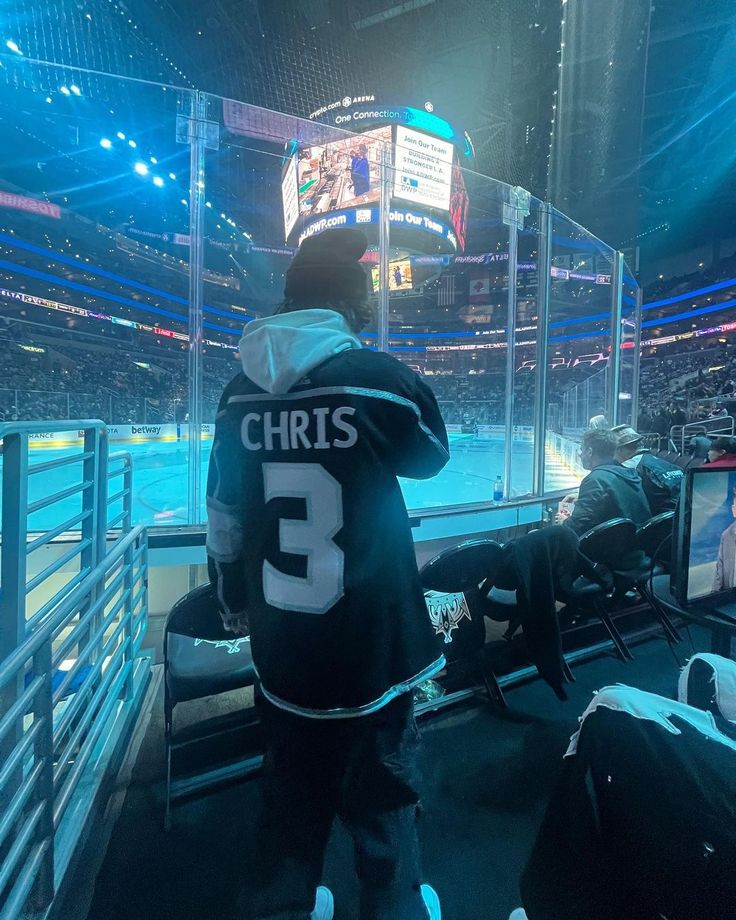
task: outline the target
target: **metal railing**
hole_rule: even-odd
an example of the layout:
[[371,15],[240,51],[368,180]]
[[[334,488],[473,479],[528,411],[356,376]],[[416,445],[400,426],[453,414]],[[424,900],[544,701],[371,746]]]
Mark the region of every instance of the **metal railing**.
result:
[[[0,567],[0,625],[26,623],[27,628],[34,628],[50,613],[66,591],[76,586],[104,555],[108,530],[119,528],[128,531],[132,524],[132,460],[129,453],[122,451],[109,454],[105,425],[98,420],[45,423],[42,434],[54,435],[67,430],[81,437],[80,446],[72,446],[60,457],[50,460],[39,460],[31,456],[29,437],[40,435],[36,423],[0,423],[0,438],[2,442],[2,510],[0,518],[3,548],[19,547],[18,553],[3,552]],[[74,531],[74,538],[68,548],[58,552],[62,537]],[[109,495],[109,482],[122,480],[121,488]],[[43,510],[43,527],[33,516]],[[50,558],[46,564],[39,561],[45,555]],[[66,572],[69,580],[59,583]],[[0,638],[0,653],[5,649]]]
[[686,445],[693,436],[704,435],[709,437],[726,436],[733,436],[735,428],[735,419],[730,416],[723,416],[675,426],[670,429],[669,437],[677,453],[683,453]]
[[119,538],[110,551],[60,602],[49,617],[28,635],[0,665],[0,691],[2,702],[0,732],[0,917],[4,920],[20,916],[22,911],[41,911],[52,902],[60,874],[56,865],[56,844],[66,817],[75,820],[68,807],[95,749],[107,727],[132,698],[133,663],[138,656],[147,621],[147,540],[140,526]]
[[[93,782],[89,774],[99,766],[98,745],[106,745],[134,716],[134,691],[141,686],[140,649],[147,622],[147,536],[142,527],[132,529],[132,462],[128,452],[109,454],[106,428],[99,420],[48,423],[0,423],[2,487],[2,551],[0,561],[0,920],[45,910],[53,898],[81,832]],[[38,461],[30,455],[29,438],[41,436],[52,438],[70,431],[69,446],[61,457]],[[48,524],[40,533],[32,524],[33,515],[41,509]],[[69,808],[76,795],[86,803]]]

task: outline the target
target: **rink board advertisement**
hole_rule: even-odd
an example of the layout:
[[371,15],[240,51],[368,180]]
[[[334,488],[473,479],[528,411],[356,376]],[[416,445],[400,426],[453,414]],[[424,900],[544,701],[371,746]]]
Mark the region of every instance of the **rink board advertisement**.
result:
[[[188,440],[188,424],[165,423],[167,424],[116,425],[106,428],[110,443],[147,443],[184,441]],[[64,432],[43,432],[28,434],[29,446],[35,448],[51,448],[55,449],[72,446],[81,446],[84,433],[75,429]],[[202,440],[210,440],[214,432],[214,424],[203,424],[201,428]]]

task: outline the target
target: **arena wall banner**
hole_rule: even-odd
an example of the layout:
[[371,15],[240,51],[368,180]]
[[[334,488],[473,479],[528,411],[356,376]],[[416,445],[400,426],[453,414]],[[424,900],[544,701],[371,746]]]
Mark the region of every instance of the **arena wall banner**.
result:
[[[114,425],[106,427],[110,443],[122,444],[167,443],[188,440],[188,424],[165,423],[163,424]],[[81,431],[72,430],[64,432],[42,432],[29,434],[29,446],[33,448],[41,448],[58,449],[66,447],[81,446],[83,434]],[[214,432],[214,424],[202,424],[201,429],[203,441],[212,439]]]

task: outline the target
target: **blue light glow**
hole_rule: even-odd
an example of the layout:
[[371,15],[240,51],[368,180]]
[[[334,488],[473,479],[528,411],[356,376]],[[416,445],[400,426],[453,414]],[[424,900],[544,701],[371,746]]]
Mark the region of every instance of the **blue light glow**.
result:
[[7,48],[11,51],[22,56],[22,52],[21,52],[19,47],[15,41],[10,39],[5,42]]
[[648,310],[667,305],[695,298],[699,296],[717,291],[732,286],[736,284],[736,278],[732,278],[675,296],[655,301],[649,302],[643,306],[642,310]]
[[126,136],[123,132],[119,131],[118,131],[116,135],[118,139],[122,140],[126,140]]
[[107,150],[112,149],[112,141],[107,138],[102,138],[100,141],[100,146]]
[[66,96],[70,96],[70,91],[68,87],[66,85],[62,85],[59,89],[62,94]]
[[424,130],[441,137],[451,140],[455,139],[455,132],[451,125],[443,119],[431,113],[411,107],[406,107],[407,117],[407,125],[415,129]]
[[154,176],[153,178],[153,182],[155,186],[159,187],[163,187],[165,183],[164,182],[163,178],[159,176]]
[[141,161],[138,161],[134,166],[134,170],[138,175],[144,176],[148,174],[149,170],[148,165]]
[[137,143],[132,139],[130,139],[129,138],[128,143],[131,148],[135,148],[137,147]]
[[[64,255],[46,247],[41,247],[0,232],[0,241],[16,248],[35,253],[56,262],[83,269],[86,273],[111,280],[131,288],[155,295],[188,308],[188,300],[172,293],[145,284],[115,273],[82,262],[70,256]],[[243,321],[243,315],[230,311],[225,311],[205,303],[204,310],[211,314]],[[121,299],[117,301],[140,309],[149,310],[155,313],[155,309],[132,300]],[[62,286],[73,286],[73,283],[48,274],[42,280],[51,280]],[[114,299],[118,296],[89,287],[87,292],[110,299]],[[163,315],[177,317],[177,314],[164,313]],[[15,270],[21,271],[21,267],[15,264]]]

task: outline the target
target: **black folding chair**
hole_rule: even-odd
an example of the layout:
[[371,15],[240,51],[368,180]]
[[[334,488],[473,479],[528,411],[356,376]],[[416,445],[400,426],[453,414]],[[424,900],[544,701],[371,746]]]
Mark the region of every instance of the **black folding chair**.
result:
[[493,671],[484,659],[485,631],[483,598],[490,588],[502,563],[503,547],[493,540],[471,540],[445,550],[425,564],[420,571],[420,579],[424,590],[440,592],[447,596],[447,601],[428,605],[436,632],[444,637],[443,650],[448,662],[469,662],[476,668],[491,701],[503,706],[507,705],[504,695]]
[[624,561],[627,567],[644,558],[642,552],[635,547],[636,525],[629,519],[617,518],[596,526],[581,536],[579,546],[583,574],[573,585],[573,589],[568,596],[559,598],[574,606],[590,609],[599,620],[611,639],[620,658],[626,662],[634,657],[612,619],[607,607],[614,594],[616,568]]
[[[172,781],[172,758],[175,751],[229,732],[242,731],[244,727],[242,711],[218,720],[216,726],[210,722],[204,723],[204,732],[185,728],[180,737],[173,734],[173,714],[177,704],[256,685],[256,674],[251,655],[249,638],[225,632],[211,585],[203,585],[188,593],[173,606],[165,623],[163,644],[164,664],[164,705],[166,760],[167,764],[165,826],[169,830],[171,819],[171,805],[174,800],[254,772],[262,765],[263,756],[259,755]],[[251,707],[245,726],[249,730],[259,725]]]
[[645,566],[633,586],[651,606],[661,623],[667,640],[672,643],[679,643],[682,637],[674,625],[663,605],[658,600],[652,588],[653,578],[670,573],[671,548],[674,524],[674,511],[668,511],[654,517],[639,528],[636,537],[636,545],[645,555]]

